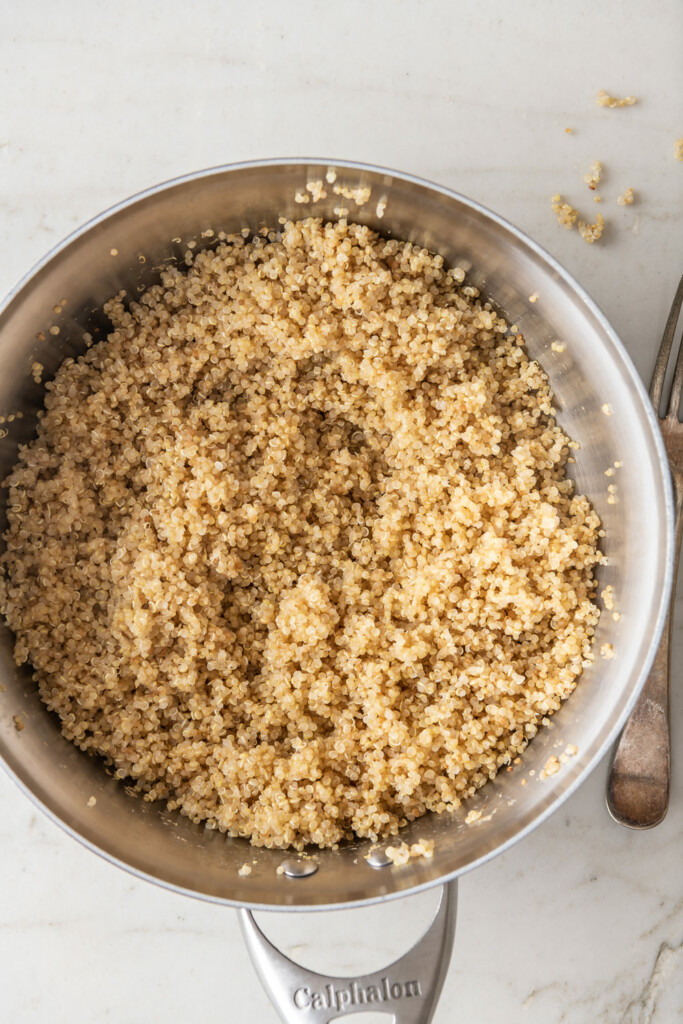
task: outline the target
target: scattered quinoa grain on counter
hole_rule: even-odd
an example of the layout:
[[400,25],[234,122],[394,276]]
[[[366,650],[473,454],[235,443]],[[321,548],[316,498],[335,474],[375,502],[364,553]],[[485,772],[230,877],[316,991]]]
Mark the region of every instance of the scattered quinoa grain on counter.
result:
[[553,211],[557,216],[559,224],[567,229],[571,229],[578,219],[578,211],[569,204],[564,202],[560,194],[556,194],[551,197],[551,203]]
[[578,223],[578,229],[581,236],[589,245],[600,239],[604,231],[605,221],[602,213],[597,213],[595,224],[590,224],[580,219]]
[[635,196],[634,195],[634,189],[630,186],[624,193],[617,197],[617,205],[624,206],[633,204]]
[[119,294],[103,307],[112,325],[109,336],[63,364],[46,387],[45,412],[8,479],[6,549],[0,560],[0,608],[15,636],[15,661],[32,665],[42,701],[61,718],[63,734],[81,749],[102,756],[128,787],[213,828],[274,848],[330,847],[354,836],[378,840],[428,812],[455,809],[521,752],[574,689],[591,655],[596,622],[599,517],[565,474],[572,443],[555,420],[548,377],[494,309],[434,254],[414,244],[381,237],[365,226],[308,219],[252,236],[218,237],[215,250],[188,250],[187,267],[169,266],[140,298]]
[[583,178],[584,182],[588,184],[589,189],[594,190],[601,180],[602,170],[602,163],[596,159],[591,165],[587,174],[585,174]]
[[634,96],[627,96],[621,99],[611,96],[604,90],[599,90],[596,101],[599,106],[613,108],[621,108],[635,105],[637,101]]

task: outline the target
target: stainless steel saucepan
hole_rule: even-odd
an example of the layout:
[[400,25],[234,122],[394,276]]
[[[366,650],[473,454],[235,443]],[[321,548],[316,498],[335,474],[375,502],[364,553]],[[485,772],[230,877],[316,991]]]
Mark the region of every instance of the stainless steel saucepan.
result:
[[[404,1024],[429,1022],[447,969],[455,919],[455,879],[518,841],[559,807],[603,757],[628,716],[648,671],[662,626],[672,570],[672,499],[666,458],[653,412],[634,367],[610,325],[590,298],[548,254],[505,221],[464,197],[408,175],[352,163],[332,162],[339,185],[371,187],[371,201],[360,207],[332,192],[314,205],[294,201],[309,180],[324,179],[330,163],[290,159],[242,164],[200,172],[149,190],[89,222],[44,259],[10,295],[0,313],[0,414],[24,413],[4,427],[0,447],[0,478],[4,478],[16,459],[17,445],[33,436],[44,389],[31,378],[31,363],[39,360],[49,378],[65,357],[83,351],[82,333],[106,334],[102,303],[123,287],[132,296],[152,282],[165,262],[182,259],[189,241],[211,245],[210,231],[276,226],[278,217],[320,216],[333,219],[340,203],[349,208],[349,217],[391,235],[431,248],[466,269],[470,283],[480,288],[523,333],[530,353],[550,375],[561,424],[581,446],[573,468],[579,490],[589,495],[603,522],[608,563],[599,570],[601,585],[613,584],[619,621],[608,611],[601,618],[595,645],[612,644],[616,655],[587,667],[575,693],[532,742],[520,765],[488,784],[458,812],[423,818],[404,829],[405,841],[434,840],[434,856],[398,867],[388,863],[382,848],[359,842],[335,851],[314,851],[305,857],[249,847],[131,795],[95,761],[62,738],[57,720],[41,705],[29,672],[14,667],[11,635],[3,627],[0,638],[0,755],[15,780],[44,811],[89,848],[131,872],[174,891],[241,908],[248,947],[283,1020],[322,1023],[364,1009],[387,1010]],[[249,910],[313,910],[377,902],[443,884],[442,901],[431,929],[411,953],[385,970],[363,978],[327,978],[294,965],[267,943]],[[577,749],[552,776],[541,778],[545,763],[568,747]],[[246,860],[253,866],[245,878],[237,871]],[[471,810],[483,812],[477,822],[465,823]],[[617,501],[607,502],[610,481]],[[17,731],[13,716],[19,716],[25,727]],[[609,478],[604,470],[622,464]]]

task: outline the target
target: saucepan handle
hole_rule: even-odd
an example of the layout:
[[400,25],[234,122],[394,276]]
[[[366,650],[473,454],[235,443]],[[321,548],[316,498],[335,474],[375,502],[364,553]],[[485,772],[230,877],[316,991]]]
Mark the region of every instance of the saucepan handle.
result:
[[454,939],[457,903],[457,882],[453,881],[444,886],[434,919],[421,939],[403,956],[382,970],[355,978],[329,976],[308,970],[290,960],[268,940],[256,923],[251,912],[245,909],[239,911],[242,928],[250,955],[262,984],[284,1024],[322,1024],[365,1011],[375,1011],[393,1015],[394,1024],[428,1024],[432,1019],[448,968]]

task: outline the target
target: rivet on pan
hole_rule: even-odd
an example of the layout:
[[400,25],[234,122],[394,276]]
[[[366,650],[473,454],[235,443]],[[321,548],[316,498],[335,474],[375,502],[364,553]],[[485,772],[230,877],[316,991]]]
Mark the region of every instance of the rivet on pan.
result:
[[365,859],[370,866],[377,869],[389,866],[392,862],[385,850],[377,849],[369,854]]
[[312,860],[300,860],[290,859],[282,862],[282,873],[291,878],[304,878],[313,875],[318,869],[318,864]]

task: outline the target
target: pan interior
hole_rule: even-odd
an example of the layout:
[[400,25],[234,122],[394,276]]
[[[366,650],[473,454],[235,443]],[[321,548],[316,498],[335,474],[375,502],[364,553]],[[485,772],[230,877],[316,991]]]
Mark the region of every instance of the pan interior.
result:
[[[427,816],[404,829],[404,840],[433,839],[435,856],[400,867],[373,868],[366,860],[368,843],[356,843],[335,851],[311,851],[316,871],[296,880],[276,872],[287,856],[220,835],[130,794],[97,763],[63,739],[56,720],[41,705],[29,672],[13,666],[11,634],[0,629],[1,681],[5,688],[0,701],[0,754],[24,789],[73,834],[105,856],[154,881],[208,899],[253,907],[310,908],[367,902],[421,888],[468,870],[516,840],[558,806],[603,754],[623,722],[643,680],[662,621],[662,599],[668,574],[671,512],[668,477],[653,417],[632,365],[600,312],[562,270],[521,234],[470,201],[395,172],[335,162],[339,185],[372,188],[372,200],[349,215],[386,235],[420,243],[467,270],[468,278],[523,332],[531,356],[538,359],[551,378],[560,423],[580,445],[574,469],[579,489],[588,495],[603,521],[608,564],[599,569],[600,586],[613,585],[621,619],[602,616],[595,644],[612,643],[616,656],[587,668],[575,693],[530,745],[519,768],[501,774],[457,813]],[[31,274],[0,312],[0,413],[23,412],[0,440],[0,475],[4,478],[16,459],[17,445],[33,436],[43,388],[32,380],[31,363],[41,361],[48,380],[65,357],[83,351],[83,331],[105,333],[101,304],[123,287],[132,295],[154,281],[166,261],[181,260],[188,241],[206,244],[201,232],[275,226],[279,216],[315,215],[334,220],[339,197],[331,193],[314,206],[299,206],[294,197],[309,180],[324,179],[329,163],[290,161],[241,165],[204,172],[155,189],[105,214],[77,233]],[[554,776],[540,780],[543,764],[570,744],[579,749]],[[617,503],[609,503],[605,469],[620,461]],[[473,808],[483,814],[470,826],[464,819]],[[237,873],[246,861],[253,867],[248,878]],[[25,722],[21,733],[13,726],[16,714]],[[53,308],[67,297],[59,315]],[[386,207],[378,217],[378,200]]]

